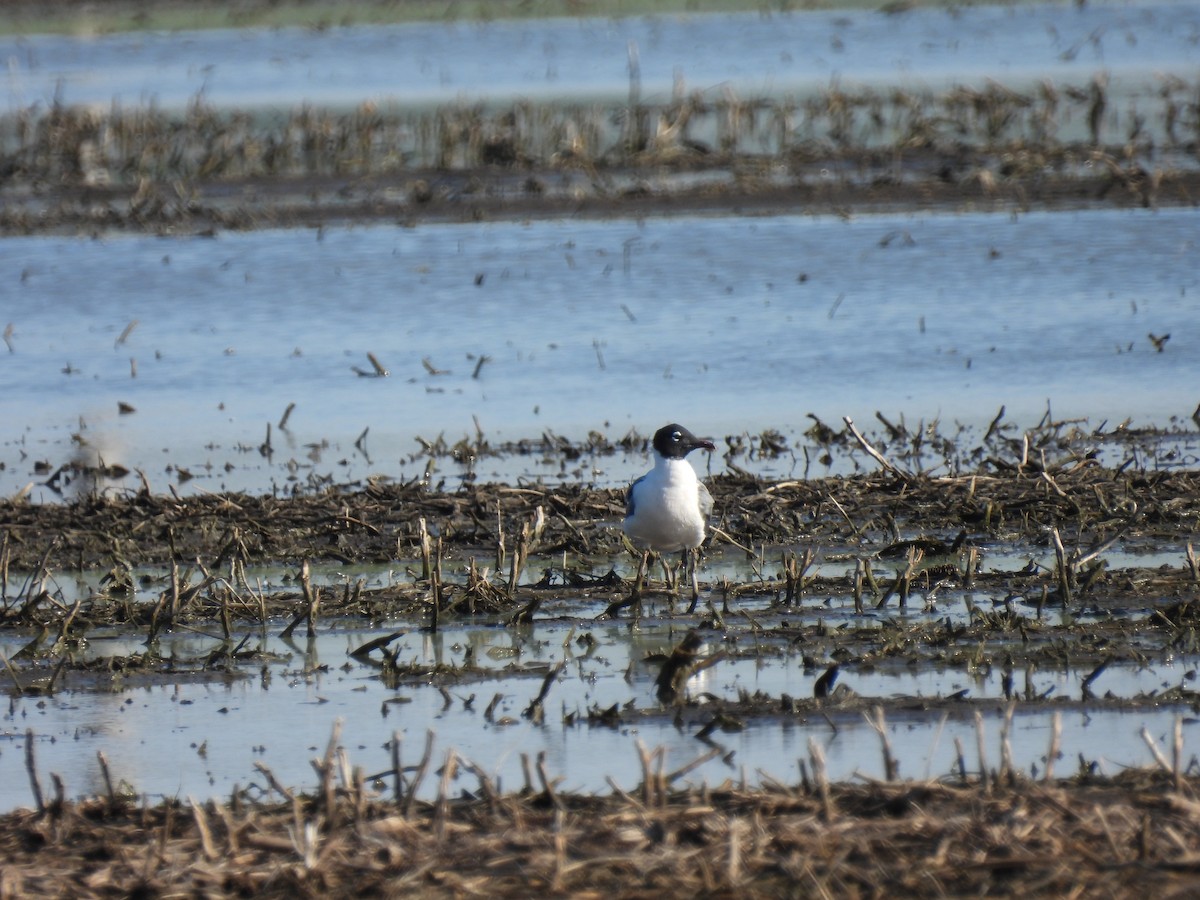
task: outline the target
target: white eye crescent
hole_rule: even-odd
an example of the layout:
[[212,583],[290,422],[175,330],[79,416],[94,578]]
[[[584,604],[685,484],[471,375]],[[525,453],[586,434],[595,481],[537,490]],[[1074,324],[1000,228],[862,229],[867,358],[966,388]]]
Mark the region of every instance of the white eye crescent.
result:
[[674,431],[671,436],[673,441],[677,442],[681,440],[683,435],[678,431]]

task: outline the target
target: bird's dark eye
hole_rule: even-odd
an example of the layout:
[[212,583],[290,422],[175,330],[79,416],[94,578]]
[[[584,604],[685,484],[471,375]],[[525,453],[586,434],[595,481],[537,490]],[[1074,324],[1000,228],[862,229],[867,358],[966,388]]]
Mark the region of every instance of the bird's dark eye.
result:
[[674,431],[671,436],[673,442],[679,442],[682,438],[682,434],[678,431]]

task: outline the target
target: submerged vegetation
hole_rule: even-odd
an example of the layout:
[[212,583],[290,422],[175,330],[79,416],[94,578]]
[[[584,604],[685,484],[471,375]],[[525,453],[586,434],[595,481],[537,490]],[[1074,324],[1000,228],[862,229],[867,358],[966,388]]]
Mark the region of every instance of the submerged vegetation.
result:
[[11,233],[117,227],[154,230],[236,228],[367,220],[480,219],[572,214],[626,214],[699,207],[851,209],[862,205],[1030,205],[1100,201],[1125,205],[1192,204],[1200,181],[1195,159],[1200,141],[1200,90],[1194,82],[1164,75],[1151,90],[1113,92],[1103,72],[1080,84],[1043,83],[1022,90],[996,83],[925,91],[829,85],[806,96],[741,97],[730,88],[696,92],[680,81],[665,103],[642,100],[635,55],[631,55],[629,98],[595,103],[515,101],[496,104],[466,103],[430,108],[367,101],[348,111],[306,106],[290,111],[217,109],[199,95],[183,110],[33,106],[0,118],[0,231]]

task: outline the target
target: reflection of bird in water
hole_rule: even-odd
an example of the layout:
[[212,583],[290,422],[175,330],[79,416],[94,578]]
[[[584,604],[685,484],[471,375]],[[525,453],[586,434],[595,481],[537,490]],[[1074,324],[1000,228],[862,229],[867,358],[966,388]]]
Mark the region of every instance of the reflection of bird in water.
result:
[[673,650],[665,662],[656,679],[656,693],[659,700],[665,704],[673,702],[681,696],[684,684],[691,674],[698,654],[704,642],[696,630],[691,630]]
[[627,509],[623,527],[634,546],[644,551],[634,583],[633,597],[639,597],[651,553],[683,552],[683,562],[691,573],[693,611],[699,595],[696,567],[698,549],[705,537],[706,526],[713,504],[711,496],[685,458],[694,449],[715,450],[711,440],[698,438],[680,424],[670,424],[658,430],[653,439],[654,467],[630,486],[627,492]]

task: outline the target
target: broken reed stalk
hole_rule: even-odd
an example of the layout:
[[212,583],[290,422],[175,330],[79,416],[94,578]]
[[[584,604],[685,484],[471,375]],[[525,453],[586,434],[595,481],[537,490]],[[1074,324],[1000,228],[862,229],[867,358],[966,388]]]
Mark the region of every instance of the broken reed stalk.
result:
[[528,754],[522,752],[520,756],[524,785],[522,793],[528,795],[533,793],[533,784],[530,770]]
[[535,550],[545,528],[546,520],[543,506],[537,506],[531,519],[523,523],[511,560],[507,591],[509,599],[515,598],[517,585],[521,574],[530,554]]
[[0,547],[0,603],[6,612],[8,608],[8,591],[9,569],[11,554],[10,543],[10,533],[5,529]]
[[544,720],[544,701],[555,681],[565,666],[565,659],[555,664],[547,673],[543,680],[539,693],[522,713],[523,717],[530,719],[536,725],[541,725]]
[[435,598],[440,604],[441,596],[441,589],[443,582],[442,562],[443,560],[443,547],[441,535],[438,535],[434,546],[433,569],[433,575],[436,580],[437,590],[435,594]]
[[798,558],[795,552],[788,551],[783,554],[782,561],[785,578],[785,591],[784,604],[788,605],[799,600],[804,588],[804,578],[805,574],[815,559],[815,554],[811,547],[806,547],[802,556]]
[[349,775],[350,779],[346,789],[352,798],[354,810],[354,821],[359,822],[363,821],[369,799],[365,784],[365,775],[361,766],[350,767],[348,761],[348,755],[344,747],[339,752],[339,760],[343,767],[343,773]]
[[464,759],[465,766],[475,773],[479,784],[479,791],[484,797],[488,805],[489,812],[495,815],[498,810],[500,798],[496,788],[491,779],[479,765]]
[[1046,759],[1046,763],[1043,780],[1048,783],[1052,780],[1056,761],[1060,753],[1062,730],[1062,722],[1061,711],[1055,711],[1052,721],[1051,739]]
[[557,810],[561,811],[565,809],[565,805],[556,792],[556,786],[563,781],[561,777],[552,779],[547,776],[545,762],[546,752],[543,750],[538,753],[535,766],[545,797],[553,803]]
[[193,796],[189,796],[188,802],[193,814],[193,820],[200,838],[200,842],[203,855],[208,862],[215,862],[220,856],[212,836],[205,811],[199,802]]
[[990,792],[991,786],[991,778],[986,757],[984,724],[982,715],[979,710],[974,710],[974,716],[976,731],[981,786],[985,792]]
[[55,687],[61,674],[65,669],[69,659],[68,655],[64,654],[60,659],[45,689],[45,694],[52,696],[55,692]]
[[417,794],[426,774],[432,756],[434,739],[434,733],[431,729],[427,731],[424,752],[413,778],[409,786],[404,808],[404,814],[405,818],[411,818]]
[[568,840],[565,827],[566,821],[565,808],[556,801],[552,830],[554,847],[554,866],[550,886],[550,890],[556,893],[561,893],[563,889],[563,879],[567,869],[568,861],[567,851],[568,847]]
[[497,539],[495,569],[497,574],[503,571],[506,557],[505,534],[501,508],[499,501],[497,501],[496,513],[497,515]]
[[46,810],[41,786],[37,775],[34,748],[35,735],[32,729],[26,730],[25,764],[37,810],[40,815]]
[[426,519],[420,516],[418,523],[418,531],[420,539],[420,549],[422,561],[422,572],[421,579],[426,581],[430,580],[432,573],[432,542],[429,534]]
[[912,579],[919,565],[923,561],[924,551],[918,547],[912,545],[908,551],[905,568],[897,574],[896,578],[876,604],[875,609],[882,609],[893,594],[899,593],[899,604],[902,609],[906,607]]
[[393,780],[393,799],[395,806],[400,807],[403,798],[404,780],[401,760],[402,734],[398,731],[393,731],[391,746],[391,756]]
[[884,470],[906,482],[911,481],[913,476],[909,473],[900,469],[893,464],[864,437],[855,426],[850,416],[844,416],[843,420],[852,435],[865,452],[881,466]]
[[388,377],[390,373],[387,369],[372,352],[367,352],[367,356],[373,367],[375,375],[382,378]]
[[429,575],[429,602],[430,618],[428,627],[431,633],[437,633],[440,627],[440,618],[442,594],[442,574],[441,570],[442,540],[439,535],[436,544],[436,550],[433,556],[432,566]]
[[281,638],[290,639],[292,634],[301,621],[307,620],[307,638],[315,637],[315,622],[319,607],[320,595],[319,588],[314,588],[311,584],[311,570],[309,560],[305,558],[302,562],[300,576],[303,600],[303,605],[292,620],[281,633]]
[[53,552],[62,539],[61,533],[50,541],[34,572],[27,581],[28,589],[25,593],[29,598],[39,598],[45,590],[45,581],[50,576],[49,560]]
[[137,327],[139,320],[133,318],[127,325],[116,340],[114,344],[114,349],[123,345],[136,327]]
[[626,125],[625,146],[626,153],[631,155],[638,152],[643,148],[644,140],[641,125],[641,73],[639,48],[636,40],[631,39],[627,46],[629,82],[628,102],[625,125]]
[[647,808],[656,808],[665,805],[667,797],[666,778],[664,773],[666,748],[660,745],[651,752],[639,738],[635,744],[642,771],[642,801]]
[[719,747],[713,747],[712,749],[683,766],[668,774],[665,779],[666,784],[670,785],[707,762],[722,755],[724,751]]
[[1011,785],[1015,780],[1016,774],[1013,764],[1013,757],[1011,741],[1011,730],[1013,717],[1016,706],[1016,700],[1010,700],[1005,711],[1001,732],[1001,760],[999,777],[1007,781]]
[[975,576],[979,568],[980,556],[978,548],[970,547],[967,552],[963,577],[963,588],[968,591],[973,588]]
[[1177,715],[1174,722],[1173,741],[1173,770],[1174,788],[1176,792],[1183,792],[1183,721],[1182,716]]
[[727,871],[726,875],[728,883],[731,887],[735,887],[741,880],[742,870],[741,861],[742,857],[741,850],[741,831],[745,827],[742,821],[736,819],[731,821],[728,833],[729,848],[728,853]]
[[230,613],[230,601],[233,595],[232,585],[226,584],[226,590],[221,593],[220,614],[220,621],[224,640],[227,644],[232,642],[233,631],[232,626],[232,617]]
[[880,737],[884,768],[885,780],[890,783],[898,778],[898,764],[894,756],[888,735],[884,711],[882,706],[876,706],[873,711],[873,719],[871,714],[863,713],[864,718]]
[[855,563],[855,567],[853,579],[853,591],[854,611],[855,615],[862,616],[864,611],[863,604],[863,593],[864,577],[863,570],[866,565],[865,559],[856,556]]
[[961,737],[955,736],[954,741],[956,757],[956,763],[959,774],[960,781],[966,786],[968,778],[965,761],[965,753]]
[[1148,731],[1144,725],[1139,733],[1148,747],[1156,763],[1162,771],[1168,774],[1172,774],[1173,770],[1171,765],[1161,751],[1156,740]]
[[1051,533],[1057,563],[1056,568],[1063,606],[1065,608],[1071,604],[1071,586],[1070,567],[1066,551],[1062,541],[1058,528],[1054,527]]
[[334,720],[324,756],[321,760],[313,759],[310,764],[319,776],[320,796],[327,827],[334,828],[337,823],[336,787],[333,777],[335,758],[343,720],[339,717]]
[[174,623],[179,615],[182,598],[180,588],[179,566],[177,561],[172,557],[171,566],[171,580],[169,620],[168,627]]
[[177,561],[172,557],[170,576],[170,588],[161,594],[158,601],[152,609],[148,628],[147,645],[153,645],[161,627],[169,627],[169,623],[161,623],[164,612],[171,616],[173,621],[174,611],[178,609],[179,599],[179,577]]
[[2,661],[9,675],[13,682],[18,695],[23,695],[25,690],[16,672],[11,663],[5,654],[0,653],[0,661]]
[[507,584],[507,596],[511,599],[515,597],[516,588],[525,562],[525,557],[527,550],[527,536],[524,529],[518,537],[517,544],[511,556],[509,576]]
[[458,757],[454,749],[450,748],[447,752],[446,762],[444,763],[436,801],[433,830],[436,838],[439,843],[444,839],[449,807],[449,798],[450,786],[456,774]]
[[97,758],[101,771],[106,790],[107,798],[110,806],[116,807],[117,799],[107,759],[103,751],[97,751]]
[[290,803],[295,802],[296,798],[292,791],[281,784],[277,779],[271,769],[261,762],[254,762],[255,769],[264,775],[267,780],[269,787]]
[[814,738],[810,737],[808,743],[814,781],[822,804],[822,814],[826,823],[832,823],[836,816],[836,811],[832,797],[827,773],[825,756],[820,746]]

